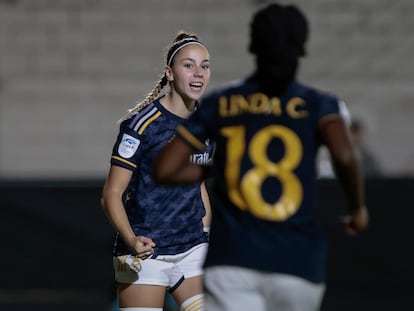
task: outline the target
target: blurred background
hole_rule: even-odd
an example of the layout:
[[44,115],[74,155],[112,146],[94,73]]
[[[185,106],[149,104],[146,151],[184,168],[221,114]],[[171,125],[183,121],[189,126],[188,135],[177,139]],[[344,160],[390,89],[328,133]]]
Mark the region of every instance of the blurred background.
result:
[[[180,29],[196,32],[210,50],[212,75],[209,89],[249,74],[253,67],[253,58],[247,53],[249,21],[253,12],[268,1],[252,0],[201,1],[189,0],[0,0],[0,228],[4,241],[0,263],[5,271],[0,274],[0,309],[15,310],[29,306],[29,310],[64,310],[107,310],[113,298],[111,252],[113,233],[99,206],[100,191],[109,166],[109,159],[117,131],[117,120],[149,92],[162,73],[166,48]],[[332,241],[329,287],[324,310],[395,310],[410,304],[406,287],[413,276],[410,264],[414,258],[406,253],[414,240],[408,229],[413,204],[414,146],[412,142],[414,107],[414,63],[410,60],[414,52],[414,2],[410,0],[305,0],[278,2],[297,4],[308,17],[311,29],[307,56],[301,62],[298,80],[336,94],[347,103],[352,119],[358,121],[363,131],[361,138],[368,162],[376,167],[367,174],[367,200],[373,211],[373,225],[366,235],[354,240],[343,237],[335,222],[343,207],[342,196],[329,169],[321,162],[323,173],[320,184],[321,200],[321,221],[329,231]]]

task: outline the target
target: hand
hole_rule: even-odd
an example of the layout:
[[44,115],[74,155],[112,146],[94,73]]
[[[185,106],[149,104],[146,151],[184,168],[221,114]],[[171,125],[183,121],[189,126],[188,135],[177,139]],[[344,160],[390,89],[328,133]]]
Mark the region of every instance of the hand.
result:
[[358,209],[354,211],[349,215],[345,216],[342,221],[345,226],[345,232],[349,235],[355,235],[367,228],[369,222],[369,218],[368,211],[366,207],[367,206],[363,206]]
[[145,259],[153,255],[154,252],[153,247],[157,246],[156,245],[150,238],[143,236],[135,236],[131,242],[130,241],[130,246],[134,251],[140,259]]

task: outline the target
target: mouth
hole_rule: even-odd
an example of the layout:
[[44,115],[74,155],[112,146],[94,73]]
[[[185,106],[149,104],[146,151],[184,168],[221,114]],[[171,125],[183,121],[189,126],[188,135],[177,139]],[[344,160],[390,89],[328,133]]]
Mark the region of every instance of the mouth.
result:
[[190,83],[190,87],[192,88],[201,89],[204,85],[204,83],[200,82],[192,82],[194,83]]

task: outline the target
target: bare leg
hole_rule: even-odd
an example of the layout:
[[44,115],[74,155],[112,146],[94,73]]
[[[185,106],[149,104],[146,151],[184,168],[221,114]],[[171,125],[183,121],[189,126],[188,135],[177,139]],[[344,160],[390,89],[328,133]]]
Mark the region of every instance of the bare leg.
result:
[[118,284],[118,291],[119,307],[145,307],[162,308],[164,304],[165,294],[166,288],[162,286],[152,285],[140,285]]
[[181,306],[181,304],[189,298],[203,293],[202,282],[202,275],[186,279],[182,282],[182,283],[172,294],[178,305]]

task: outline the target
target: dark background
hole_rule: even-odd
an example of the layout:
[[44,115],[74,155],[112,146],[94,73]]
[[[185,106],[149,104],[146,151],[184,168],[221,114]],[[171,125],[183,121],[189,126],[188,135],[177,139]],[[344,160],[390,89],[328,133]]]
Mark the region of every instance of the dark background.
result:
[[[1,267],[0,282],[0,310],[16,311],[21,310],[110,310],[110,305],[114,298],[114,290],[111,253],[114,233],[101,209],[99,201],[103,180],[80,181],[0,181],[0,232],[2,239],[0,263]],[[411,251],[414,240],[411,221],[414,217],[414,179],[371,179],[366,182],[366,199],[370,212],[371,222],[369,230],[356,237],[345,236],[339,223],[340,216],[344,213],[344,195],[335,180],[320,180],[318,186],[320,206],[318,211],[321,224],[328,232],[330,247],[329,253],[327,290],[322,311],[363,310],[414,310],[414,302],[410,297],[412,285],[414,256]]]

